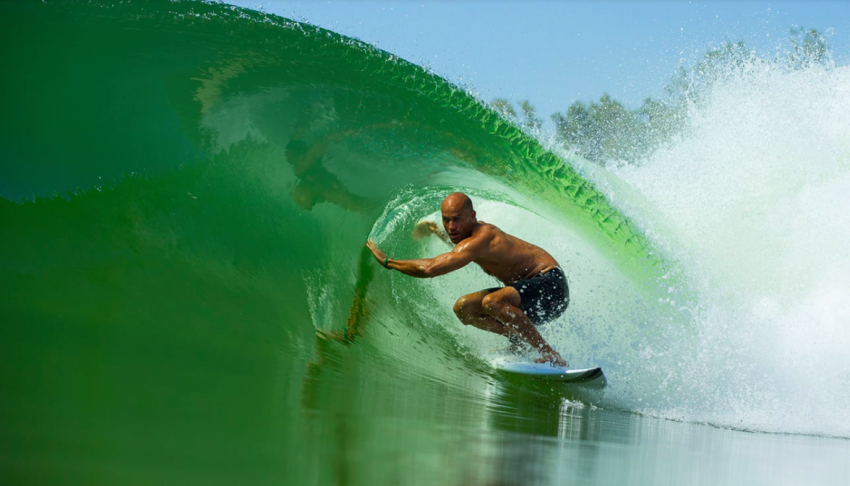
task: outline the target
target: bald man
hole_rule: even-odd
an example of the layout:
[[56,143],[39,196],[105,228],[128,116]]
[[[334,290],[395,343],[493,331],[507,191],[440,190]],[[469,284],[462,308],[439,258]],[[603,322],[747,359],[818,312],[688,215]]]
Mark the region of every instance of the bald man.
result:
[[498,227],[478,220],[470,198],[462,193],[452,193],[441,204],[443,226],[454,246],[453,250],[433,258],[409,260],[391,259],[370,240],[366,244],[376,259],[386,268],[396,270],[413,277],[422,278],[433,278],[455,271],[474,261],[483,271],[504,283],[504,287],[487,289],[461,296],[454,305],[454,312],[462,323],[514,339],[518,337],[539,351],[542,356],[537,362],[547,362],[566,367],[566,362],[542,337],[535,326],[548,322],[562,315],[568,305],[569,295],[566,279],[556,260],[541,248],[501,231]]

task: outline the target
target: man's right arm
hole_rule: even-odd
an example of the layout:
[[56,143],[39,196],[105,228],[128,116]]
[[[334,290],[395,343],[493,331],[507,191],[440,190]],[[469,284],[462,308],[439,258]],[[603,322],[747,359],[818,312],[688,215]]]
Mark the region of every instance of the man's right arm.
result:
[[474,253],[470,251],[452,251],[433,258],[425,259],[401,260],[389,259],[387,263],[387,268],[395,269],[407,275],[418,278],[432,278],[446,274],[461,268],[465,266],[474,260]]
[[418,278],[431,278],[443,275],[464,267],[477,258],[487,248],[489,241],[483,233],[463,240],[451,252],[445,253],[433,258],[408,260],[399,260],[388,258],[384,252],[380,251],[372,240],[366,243],[377,260],[383,264],[386,259],[386,267],[397,270],[407,275]]

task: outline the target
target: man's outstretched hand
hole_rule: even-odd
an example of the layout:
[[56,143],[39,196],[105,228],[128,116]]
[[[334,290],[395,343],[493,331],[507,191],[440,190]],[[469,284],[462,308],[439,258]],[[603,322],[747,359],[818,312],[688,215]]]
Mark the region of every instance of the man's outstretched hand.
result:
[[387,255],[382,251],[378,248],[374,241],[368,239],[366,245],[371,252],[377,261],[383,266]]

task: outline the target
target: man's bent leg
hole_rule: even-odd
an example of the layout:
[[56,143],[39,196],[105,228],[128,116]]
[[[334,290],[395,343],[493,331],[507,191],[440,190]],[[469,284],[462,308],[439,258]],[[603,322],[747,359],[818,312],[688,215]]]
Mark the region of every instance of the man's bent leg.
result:
[[485,313],[501,323],[514,329],[517,334],[526,342],[542,353],[546,361],[551,361],[566,367],[566,363],[561,357],[543,338],[524,312],[520,309],[521,297],[518,291],[512,287],[506,287],[487,294],[481,299],[481,305]]
[[502,323],[492,317],[485,312],[482,305],[482,300],[493,291],[489,290],[483,290],[478,292],[465,295],[459,298],[454,305],[453,310],[461,322],[466,325],[470,325],[483,330],[508,337],[512,332]]

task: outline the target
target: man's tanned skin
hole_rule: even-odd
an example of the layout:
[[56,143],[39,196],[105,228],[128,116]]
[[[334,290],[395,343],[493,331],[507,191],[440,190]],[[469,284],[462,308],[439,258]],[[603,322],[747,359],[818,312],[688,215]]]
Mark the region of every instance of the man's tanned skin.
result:
[[[473,261],[485,272],[507,285],[536,276],[558,266],[557,261],[548,253],[539,247],[503,232],[495,226],[478,220],[470,199],[464,193],[454,193],[446,197],[441,206],[443,225],[452,242],[456,245],[453,250],[433,258],[408,260],[387,259],[387,267],[417,278],[432,278],[460,269]],[[567,364],[557,352],[548,345],[520,307],[521,295],[515,288],[507,286],[495,291],[484,290],[462,296],[454,305],[454,312],[464,324],[508,337],[515,334],[539,351],[544,356],[536,362],[550,362],[563,366]],[[367,246],[378,261],[383,265],[387,256],[369,239]]]

